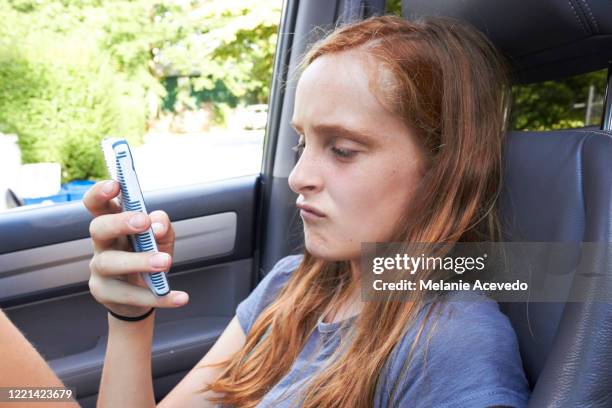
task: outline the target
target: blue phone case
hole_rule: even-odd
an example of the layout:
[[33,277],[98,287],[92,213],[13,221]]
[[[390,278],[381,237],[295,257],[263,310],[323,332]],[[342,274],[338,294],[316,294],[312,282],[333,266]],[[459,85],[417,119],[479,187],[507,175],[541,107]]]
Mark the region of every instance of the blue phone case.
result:
[[[107,138],[102,141],[102,147],[110,176],[115,180],[119,182],[121,191],[119,195],[119,201],[124,211],[139,211],[147,214],[147,212],[135,169],[132,155],[127,140],[122,138]],[[129,240],[135,252],[158,252],[158,250],[152,229],[150,227],[147,231],[137,234],[129,235]],[[158,296],[163,296],[169,293],[170,289],[167,278],[166,271],[149,273],[145,272],[141,273],[144,280],[152,292]]]

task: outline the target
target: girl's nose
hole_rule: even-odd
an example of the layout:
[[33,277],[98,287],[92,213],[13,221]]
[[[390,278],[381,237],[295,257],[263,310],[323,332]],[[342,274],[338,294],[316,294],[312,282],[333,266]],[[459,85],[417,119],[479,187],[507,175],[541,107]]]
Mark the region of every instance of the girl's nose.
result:
[[311,152],[307,152],[307,148],[303,150],[303,151],[298,161],[289,175],[288,182],[291,189],[296,193],[300,194],[304,192],[311,192],[320,189],[322,185],[322,170],[321,161]]

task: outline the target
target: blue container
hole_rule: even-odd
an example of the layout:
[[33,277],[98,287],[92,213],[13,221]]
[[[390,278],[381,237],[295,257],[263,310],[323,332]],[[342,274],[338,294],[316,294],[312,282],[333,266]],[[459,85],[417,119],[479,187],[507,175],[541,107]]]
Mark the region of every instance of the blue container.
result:
[[81,200],[86,191],[97,182],[88,180],[75,180],[68,183],[63,184],[59,193],[57,194],[43,197],[23,198],[24,205],[38,204],[48,200],[54,202],[59,202],[76,201]]
[[96,182],[88,180],[75,180],[68,183],[62,184],[62,193],[68,194],[68,201],[74,201],[81,200],[86,191],[90,189]]

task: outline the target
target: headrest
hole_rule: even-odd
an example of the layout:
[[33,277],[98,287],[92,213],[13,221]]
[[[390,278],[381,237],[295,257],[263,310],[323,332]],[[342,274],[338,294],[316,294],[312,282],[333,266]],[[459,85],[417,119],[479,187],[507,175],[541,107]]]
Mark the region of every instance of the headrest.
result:
[[547,80],[555,80],[583,73],[604,69],[612,59],[612,1],[608,0],[463,0],[402,0],[402,12],[406,20],[424,16],[446,16],[469,22],[489,37],[506,56],[513,69],[513,79],[515,83],[529,83]]

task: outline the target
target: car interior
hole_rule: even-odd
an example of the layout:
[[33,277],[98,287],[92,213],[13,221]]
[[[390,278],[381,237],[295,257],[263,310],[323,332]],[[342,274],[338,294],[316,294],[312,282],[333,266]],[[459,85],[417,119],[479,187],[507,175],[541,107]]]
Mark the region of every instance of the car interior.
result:
[[[612,227],[610,218],[612,199],[609,158],[612,153],[610,118],[610,74],[608,77],[606,107],[600,129],[579,129],[539,132],[508,132],[505,156],[505,183],[501,198],[506,240],[526,242],[610,242]],[[468,21],[485,33],[507,56],[512,66],[514,82],[530,83],[557,79],[608,67],[612,57],[612,3],[599,1],[494,1],[457,2],[432,0],[412,1],[403,1],[403,10],[420,15],[444,15]],[[529,407],[612,407],[612,303],[596,301],[598,287],[585,287],[584,302],[516,302],[501,304],[501,308],[509,317],[517,334],[524,368],[532,390]],[[605,286],[603,290],[612,294],[612,277],[609,269],[603,269]],[[580,253],[576,253],[565,266],[570,275],[580,260]],[[573,289],[574,280],[568,278],[565,289],[568,295]],[[603,262],[607,260],[586,258],[585,262]]]
[[[290,124],[296,87],[292,82],[300,56],[323,32],[315,27],[328,28],[385,12],[385,0],[285,0],[279,30],[262,163],[259,174],[144,193],[149,212],[160,208],[169,214],[177,235],[174,262],[168,276],[173,289],[187,291],[192,297],[187,307],[157,311],[152,362],[156,401],[161,400],[209,349],[234,315],[235,309],[280,258],[303,251],[302,228],[295,204],[296,196],[289,188],[287,179],[298,158],[292,147],[297,139]],[[91,217],[80,201],[0,215],[0,307],[41,353],[68,387],[75,387],[82,407],[95,407],[106,345],[107,313],[91,296],[87,285],[92,248],[88,230]],[[612,119],[609,75],[602,126],[552,131],[509,131],[504,161],[505,182],[501,200],[508,241],[569,242],[610,242],[612,238]],[[514,83],[534,83],[602,69],[612,62],[612,2],[601,0],[472,1],[432,0],[403,0],[402,15],[408,19],[438,14],[469,22],[486,34],[509,58]],[[525,302],[500,304],[516,330],[525,371],[532,390],[529,407],[612,407],[612,303],[588,300],[584,302]],[[612,294],[612,274],[606,269],[605,291]],[[567,266],[569,272],[581,260],[578,253]],[[571,292],[573,281],[568,279],[566,290]]]

